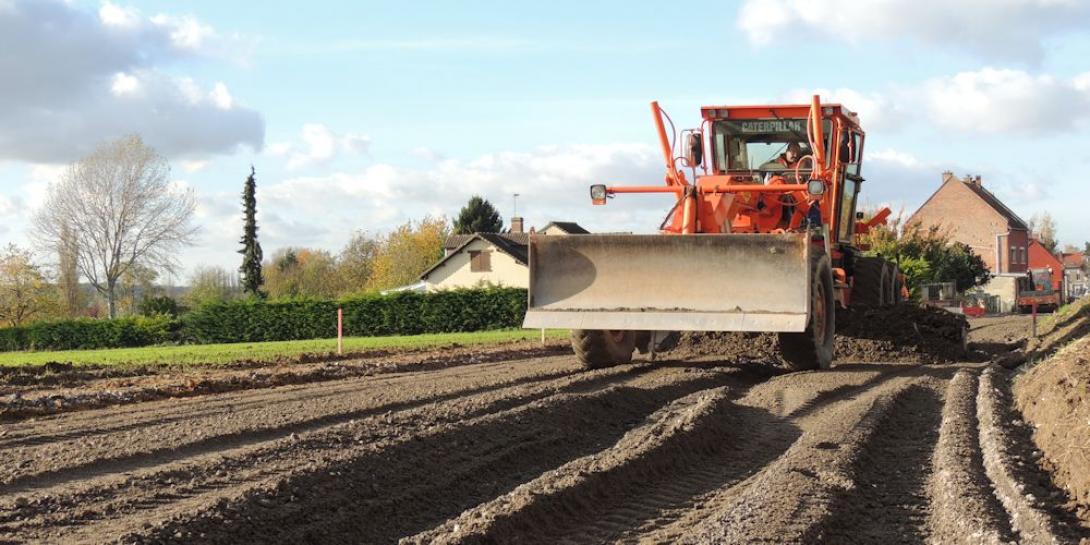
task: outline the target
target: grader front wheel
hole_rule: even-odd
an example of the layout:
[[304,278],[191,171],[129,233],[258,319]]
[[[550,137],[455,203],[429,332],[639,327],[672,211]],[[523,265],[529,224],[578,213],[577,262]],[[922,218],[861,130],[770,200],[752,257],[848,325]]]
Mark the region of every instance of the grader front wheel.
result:
[[608,330],[572,330],[571,335],[572,346],[578,360],[588,369],[596,369],[631,362],[636,342],[636,332],[632,331]]
[[831,265],[829,258],[822,254],[818,254],[811,260],[811,310],[809,320],[805,331],[800,333],[779,333],[780,353],[793,369],[800,370],[820,368],[826,369],[831,368],[834,352],[835,308]]

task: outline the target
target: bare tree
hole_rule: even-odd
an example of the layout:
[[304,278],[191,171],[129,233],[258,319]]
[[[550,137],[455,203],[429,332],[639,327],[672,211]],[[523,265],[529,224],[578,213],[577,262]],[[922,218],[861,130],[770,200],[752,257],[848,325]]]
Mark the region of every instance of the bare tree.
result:
[[1048,212],[1044,212],[1039,215],[1035,214],[1031,219],[1030,224],[1031,235],[1038,240],[1050,253],[1055,253],[1059,243],[1056,234],[1057,229],[1054,220]]
[[174,188],[169,179],[169,166],[165,159],[134,135],[103,145],[90,155],[72,164],[58,180],[50,184],[46,201],[34,216],[35,238],[45,246],[73,248],[78,270],[106,300],[110,318],[117,316],[117,287],[122,276],[136,266],[172,270],[177,266],[175,255],[183,247],[190,244],[197,229],[190,224],[196,203],[192,191]]

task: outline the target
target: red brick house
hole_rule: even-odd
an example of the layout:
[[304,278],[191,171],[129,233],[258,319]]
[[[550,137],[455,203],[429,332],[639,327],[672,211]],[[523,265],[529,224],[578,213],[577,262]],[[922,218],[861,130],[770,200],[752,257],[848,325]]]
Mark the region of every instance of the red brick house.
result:
[[1028,268],[1030,239],[1029,225],[984,187],[980,176],[957,177],[952,172],[943,172],[941,185],[907,221],[906,225],[916,224],[925,228],[937,226],[950,236],[953,241],[964,243],[980,256],[993,276],[982,291],[990,297],[990,311],[1006,312],[1013,310],[1017,295],[1017,279],[1024,276]]
[[1029,245],[1029,261],[1028,265],[1029,269],[1047,269],[1051,270],[1053,289],[1059,293],[1063,293],[1064,265],[1063,261],[1058,257],[1052,253],[1037,240],[1031,238]]
[[989,191],[984,187],[980,176],[959,178],[950,172],[943,172],[942,184],[908,220],[907,224],[917,223],[926,227],[937,225],[950,235],[952,240],[967,244],[981,257],[993,275],[1026,272],[1028,263],[1028,250],[1030,237],[1028,225]]

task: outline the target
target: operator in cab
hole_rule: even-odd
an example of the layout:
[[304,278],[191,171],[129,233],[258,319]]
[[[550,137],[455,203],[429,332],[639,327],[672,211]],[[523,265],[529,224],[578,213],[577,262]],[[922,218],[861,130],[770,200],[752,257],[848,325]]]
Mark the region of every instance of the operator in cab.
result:
[[802,148],[800,143],[796,141],[792,141],[787,144],[785,152],[779,155],[779,157],[760,166],[760,170],[764,171],[773,170],[780,170],[793,169],[797,166],[799,161],[803,156]]

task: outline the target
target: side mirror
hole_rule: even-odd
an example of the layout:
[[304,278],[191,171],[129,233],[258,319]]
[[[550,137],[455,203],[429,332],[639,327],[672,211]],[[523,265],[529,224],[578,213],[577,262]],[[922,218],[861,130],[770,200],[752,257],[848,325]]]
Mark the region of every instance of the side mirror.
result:
[[688,135],[688,140],[686,150],[686,159],[691,167],[695,167],[702,166],[703,162],[703,140],[701,132],[694,131]]

